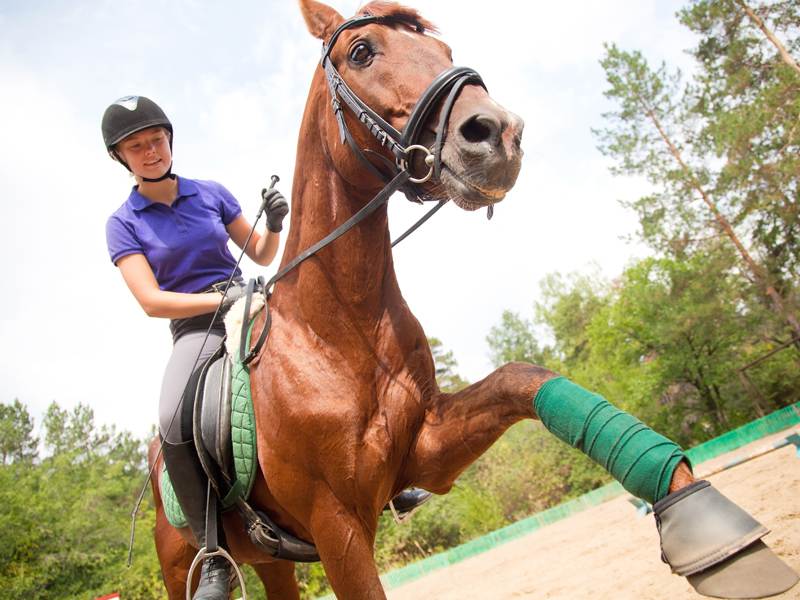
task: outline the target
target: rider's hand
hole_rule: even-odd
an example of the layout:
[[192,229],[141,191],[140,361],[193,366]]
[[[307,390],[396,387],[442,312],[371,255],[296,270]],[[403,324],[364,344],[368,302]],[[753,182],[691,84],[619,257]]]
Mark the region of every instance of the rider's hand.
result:
[[289,210],[288,203],[282,194],[275,188],[262,190],[262,197],[267,217],[267,227],[269,231],[276,233],[282,231],[282,224],[284,217],[288,214]]

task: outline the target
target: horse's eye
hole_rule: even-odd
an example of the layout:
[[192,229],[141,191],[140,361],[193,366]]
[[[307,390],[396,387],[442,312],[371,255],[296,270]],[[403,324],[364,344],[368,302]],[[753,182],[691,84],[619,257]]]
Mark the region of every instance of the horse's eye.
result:
[[373,56],[373,52],[371,48],[367,43],[362,41],[353,46],[350,52],[349,57],[350,61],[358,65],[365,65]]

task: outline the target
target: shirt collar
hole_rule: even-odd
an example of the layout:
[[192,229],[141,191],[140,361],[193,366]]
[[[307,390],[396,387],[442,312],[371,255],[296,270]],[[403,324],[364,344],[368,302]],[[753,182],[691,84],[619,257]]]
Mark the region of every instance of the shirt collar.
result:
[[[128,200],[129,204],[133,210],[140,211],[145,209],[154,204],[154,203],[139,193],[138,186],[134,186],[131,190]],[[196,184],[192,181],[184,178],[178,177],[178,195],[176,201],[182,198],[196,195],[198,191]]]
[[194,181],[187,179],[178,177],[178,198],[186,197],[196,195],[198,194],[198,189]]

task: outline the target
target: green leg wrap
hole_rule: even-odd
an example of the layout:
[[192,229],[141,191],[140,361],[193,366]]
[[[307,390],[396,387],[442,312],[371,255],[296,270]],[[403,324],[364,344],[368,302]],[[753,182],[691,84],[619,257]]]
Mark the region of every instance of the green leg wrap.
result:
[[546,428],[560,439],[583,452],[607,470],[633,495],[653,503],[667,495],[673,472],[680,462],[687,459],[681,448],[673,442],[649,428],[636,418],[614,407],[598,394],[592,393],[563,377],[558,377],[548,381],[540,388],[533,402],[535,412]]

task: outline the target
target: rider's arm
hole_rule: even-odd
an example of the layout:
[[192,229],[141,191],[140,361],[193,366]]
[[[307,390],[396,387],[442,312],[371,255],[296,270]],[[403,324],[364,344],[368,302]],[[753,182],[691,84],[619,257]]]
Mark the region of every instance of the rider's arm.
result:
[[273,260],[277,252],[279,244],[280,234],[266,230],[264,236],[255,231],[245,249],[244,245],[251,228],[251,225],[244,216],[240,215],[227,226],[227,230],[231,238],[239,247],[243,249],[249,258],[258,265],[265,266],[269,265]]
[[215,293],[192,294],[164,291],[159,288],[151,267],[143,254],[131,254],[118,259],[117,264],[128,287],[145,312],[149,316],[175,319],[191,317],[215,311],[221,299],[221,294]]

